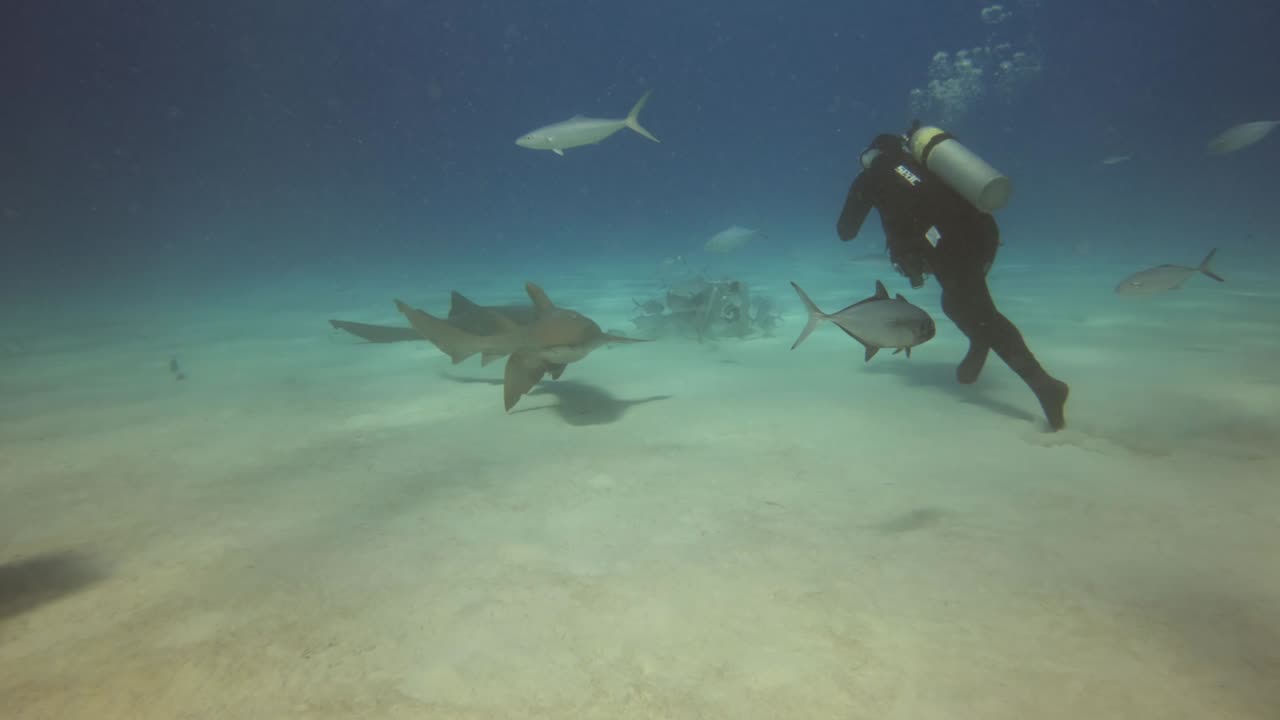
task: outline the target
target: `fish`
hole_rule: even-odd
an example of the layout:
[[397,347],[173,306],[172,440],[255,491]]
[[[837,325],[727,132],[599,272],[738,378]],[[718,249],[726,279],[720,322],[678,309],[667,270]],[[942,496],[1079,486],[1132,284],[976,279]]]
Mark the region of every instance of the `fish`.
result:
[[528,325],[522,326],[503,315],[493,314],[499,326],[496,333],[488,335],[473,334],[395,298],[395,304],[414,330],[451,358],[454,365],[479,352],[483,366],[501,357],[507,357],[504,373],[504,405],[507,412],[546,375],[558,380],[568,365],[581,360],[600,347],[615,343],[641,343],[649,340],[628,338],[604,332],[594,321],[575,311],[554,305],[542,288],[530,281],[524,285],[534,307],[534,320]]
[[[474,334],[485,335],[494,334],[498,328],[498,321],[493,315],[502,315],[518,325],[528,325],[534,320],[534,307],[527,305],[512,305],[482,306],[470,300],[455,290],[451,292],[451,299],[447,322],[458,328]],[[331,326],[352,334],[371,343],[389,343],[411,341],[424,341],[423,337],[411,327],[378,325],[333,319],[329,319]]]
[[643,303],[638,301],[633,298],[633,303],[640,312],[645,315],[658,315],[662,314],[665,308],[661,301],[653,299],[647,300]]
[[651,89],[639,99],[625,118],[619,119],[592,118],[578,115],[566,120],[534,129],[519,137],[515,144],[521,147],[538,150],[549,150],[562,157],[566,149],[599,143],[626,127],[656,143],[661,142],[639,123],[638,117],[651,95]]
[[1132,159],[1132,155],[1128,154],[1122,154],[1118,155],[1114,155],[1104,158],[1100,163],[1104,165],[1114,165],[1126,162]]
[[1214,247],[1196,268],[1172,264],[1165,264],[1146,269],[1135,273],[1122,280],[1115,289],[1116,294],[1129,296],[1148,295],[1179,289],[1187,279],[1198,273],[1203,274],[1219,282],[1226,281],[1212,270],[1210,264],[1218,249]]
[[181,381],[186,379],[186,375],[182,370],[180,365],[176,357],[171,357],[168,364],[169,370],[175,380]]
[[822,321],[829,320],[865,347],[865,361],[870,361],[881,348],[894,348],[894,354],[905,351],[907,357],[911,357],[911,349],[932,339],[936,333],[936,324],[927,312],[909,302],[900,294],[891,299],[882,281],[876,280],[875,294],[834,313],[829,314],[822,312],[796,282],[790,282],[807,309],[809,316],[806,325],[790,349],[795,350]]
[[709,252],[718,253],[727,253],[740,249],[749,241],[764,236],[762,232],[756,229],[742,227],[734,225],[717,233],[705,242],[704,249]]
[[1258,121],[1243,123],[1232,127],[1222,132],[1210,140],[1207,145],[1208,152],[1212,154],[1224,154],[1236,151],[1260,141],[1279,125],[1280,121]]

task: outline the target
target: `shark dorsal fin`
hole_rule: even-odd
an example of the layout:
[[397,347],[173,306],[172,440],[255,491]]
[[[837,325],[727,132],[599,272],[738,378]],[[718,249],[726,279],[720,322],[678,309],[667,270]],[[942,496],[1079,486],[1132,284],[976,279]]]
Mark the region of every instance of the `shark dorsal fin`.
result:
[[482,312],[483,308],[464,296],[459,292],[455,290],[451,292],[451,297],[448,318],[452,319],[461,315]]
[[876,291],[874,297],[877,300],[884,300],[890,297],[887,290],[881,281],[877,280],[876,283]]
[[538,315],[546,314],[555,309],[555,305],[551,301],[541,287],[531,282],[526,282],[526,290],[535,308]]

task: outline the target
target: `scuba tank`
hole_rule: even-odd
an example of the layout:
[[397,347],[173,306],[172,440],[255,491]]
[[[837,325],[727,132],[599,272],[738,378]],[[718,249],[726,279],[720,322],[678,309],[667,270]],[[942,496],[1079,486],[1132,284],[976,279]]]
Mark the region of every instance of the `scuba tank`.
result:
[[928,126],[920,127],[917,121],[908,133],[908,147],[912,156],[947,185],[983,212],[990,213],[1003,207],[1007,204],[1012,191],[1011,181],[959,142],[950,134],[936,127]]

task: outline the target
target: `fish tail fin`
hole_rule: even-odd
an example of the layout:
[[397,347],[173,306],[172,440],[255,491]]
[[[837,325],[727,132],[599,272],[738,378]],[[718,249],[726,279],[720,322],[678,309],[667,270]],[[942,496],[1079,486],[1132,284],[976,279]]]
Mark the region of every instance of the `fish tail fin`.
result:
[[639,114],[646,104],[652,91],[653,90],[649,90],[637,101],[625,119],[625,125],[632,130],[641,135],[654,142],[661,142],[639,123]]
[[794,282],[790,282],[804,304],[808,313],[807,323],[794,343],[791,347],[792,350],[799,346],[820,323],[822,320],[827,319],[827,315],[819,309],[801,288]]
[[412,307],[397,298],[395,302],[397,308],[406,318],[415,331],[425,339],[431,342],[439,349],[450,357],[453,363],[458,364],[482,349],[478,346],[478,337],[450,325],[447,321],[433,316],[426,312]]
[[1219,282],[1225,282],[1224,278],[1215,273],[1212,269],[1210,264],[1218,248],[1213,248],[1200,264],[1196,270]]

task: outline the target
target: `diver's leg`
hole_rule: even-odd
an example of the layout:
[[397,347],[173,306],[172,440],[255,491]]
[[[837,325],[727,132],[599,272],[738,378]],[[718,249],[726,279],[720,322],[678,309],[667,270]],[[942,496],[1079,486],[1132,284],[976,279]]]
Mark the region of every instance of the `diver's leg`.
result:
[[1033,355],[1017,327],[996,309],[980,267],[973,266],[966,269],[956,268],[936,275],[943,288],[942,299],[943,311],[971,341],[971,349],[956,374],[964,382],[962,375],[966,370],[980,370],[988,349],[994,351],[1031,389],[1040,403],[1051,428],[1057,430],[1065,426],[1064,410],[1069,390],[1067,385],[1048,374]]
[[962,384],[972,384],[977,380],[984,366],[990,350],[989,346],[983,343],[974,341],[971,337],[969,350],[957,368],[956,375],[958,382]]

